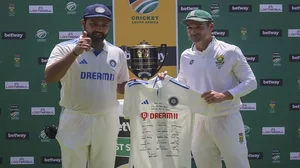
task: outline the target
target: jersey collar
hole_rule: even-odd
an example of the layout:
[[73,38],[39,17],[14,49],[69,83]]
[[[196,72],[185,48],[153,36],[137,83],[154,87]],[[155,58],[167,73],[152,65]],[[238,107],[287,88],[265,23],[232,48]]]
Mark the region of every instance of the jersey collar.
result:
[[197,50],[195,44],[193,43],[191,47],[191,50],[194,52],[202,53],[206,53],[211,50],[214,46],[216,42],[216,40],[215,36],[212,36],[212,40],[209,44],[207,48],[202,52]]
[[103,46],[102,50],[101,50],[98,52],[96,52],[93,48],[92,50],[96,57],[97,56],[102,52],[104,51],[107,52],[108,52],[108,47],[107,42],[104,38],[103,42]]
[[172,78],[172,76],[171,78],[168,74],[167,76],[165,76],[164,80],[160,80],[157,76],[155,79],[151,80],[149,80],[149,85],[154,88],[157,89],[163,88],[165,86],[169,83]]

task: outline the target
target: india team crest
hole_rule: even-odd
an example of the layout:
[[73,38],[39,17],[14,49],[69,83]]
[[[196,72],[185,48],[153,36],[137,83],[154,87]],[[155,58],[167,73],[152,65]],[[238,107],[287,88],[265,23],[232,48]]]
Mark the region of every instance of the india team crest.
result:
[[116,67],[116,63],[117,64],[115,60],[113,60],[113,59],[109,61],[110,66],[115,67]]
[[225,62],[224,61],[224,55],[217,55],[216,58],[216,62],[215,60],[216,65],[218,68],[219,69],[222,67]]
[[130,7],[136,12],[140,14],[148,14],[153,12],[158,6],[159,0],[129,0]]
[[170,97],[172,98],[169,98],[169,103],[170,105],[175,106],[179,103],[178,98],[174,97]]

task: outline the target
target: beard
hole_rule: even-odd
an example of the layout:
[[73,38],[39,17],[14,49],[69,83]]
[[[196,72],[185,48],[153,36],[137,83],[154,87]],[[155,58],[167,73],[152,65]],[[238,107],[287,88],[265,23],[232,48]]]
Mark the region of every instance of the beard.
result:
[[99,42],[103,42],[104,38],[105,40],[108,34],[105,34],[101,32],[90,32],[92,33],[88,32],[87,35],[87,36],[91,38],[92,42],[99,43]]
[[190,35],[189,38],[191,41],[195,43],[198,42],[205,40],[207,38],[203,35],[198,33],[199,34]]
[[87,33],[87,37],[90,37],[92,41],[92,43],[99,43],[103,42],[104,38],[105,40],[106,38],[108,34],[109,33],[105,34],[101,32],[93,31],[95,32],[89,32],[86,30],[86,26],[84,26],[84,29]]

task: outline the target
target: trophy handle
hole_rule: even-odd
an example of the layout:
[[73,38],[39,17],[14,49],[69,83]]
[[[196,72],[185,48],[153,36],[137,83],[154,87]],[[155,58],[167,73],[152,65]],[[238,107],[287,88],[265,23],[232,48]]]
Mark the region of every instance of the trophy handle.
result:
[[[163,66],[166,59],[168,53],[167,52],[167,44],[161,44],[161,47],[159,51],[157,51],[164,54],[164,58],[163,61],[157,71],[158,73]],[[161,51],[164,50],[164,52]]]

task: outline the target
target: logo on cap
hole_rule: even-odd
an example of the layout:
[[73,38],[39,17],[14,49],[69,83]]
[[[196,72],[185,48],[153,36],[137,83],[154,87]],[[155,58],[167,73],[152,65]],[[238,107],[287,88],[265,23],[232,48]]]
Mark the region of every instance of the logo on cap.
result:
[[95,11],[98,13],[104,13],[105,11],[106,10],[102,7],[99,7],[95,8]]

